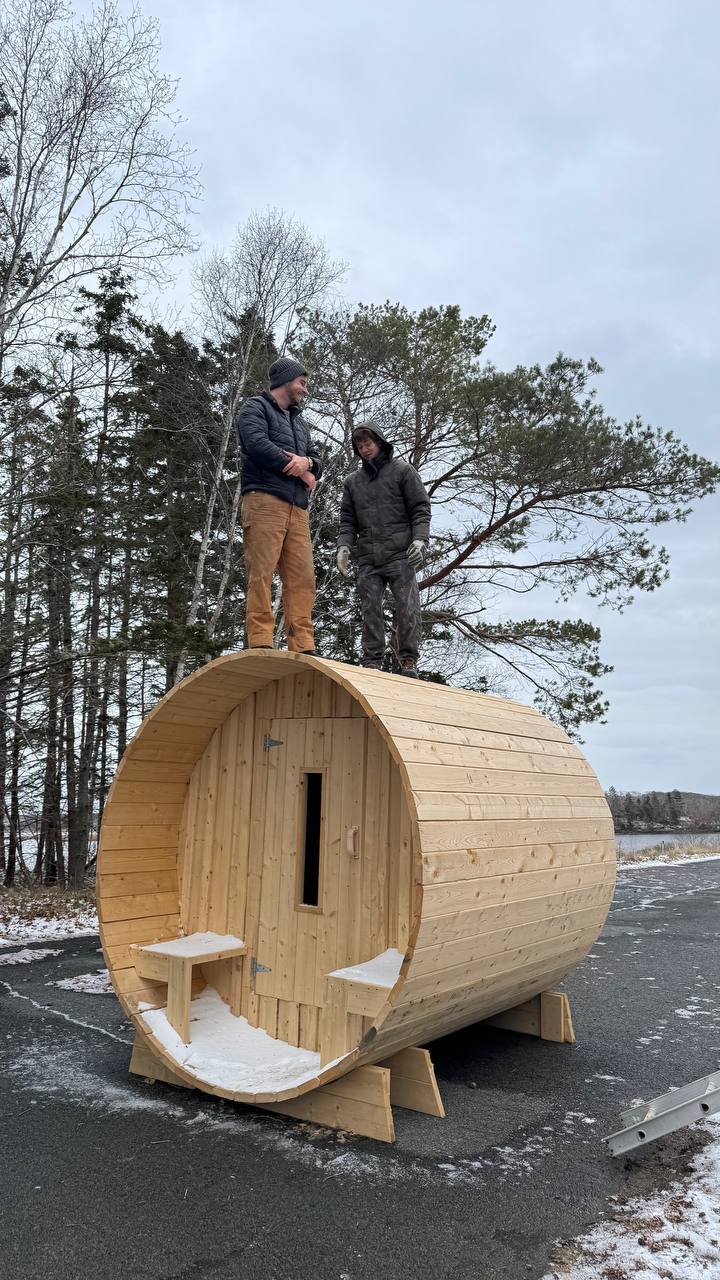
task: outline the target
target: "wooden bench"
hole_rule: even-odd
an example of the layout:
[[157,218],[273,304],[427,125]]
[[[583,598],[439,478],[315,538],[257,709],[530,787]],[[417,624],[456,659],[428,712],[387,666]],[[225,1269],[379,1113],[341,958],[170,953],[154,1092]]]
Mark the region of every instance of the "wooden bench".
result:
[[397,979],[402,961],[401,953],[390,950],[360,965],[338,969],[329,973],[326,978],[326,999],[322,1014],[320,1042],[321,1066],[348,1052],[351,1046],[347,1015],[354,1014],[375,1019],[387,1002],[391,990]]
[[185,1044],[190,1043],[189,1022],[193,966],[244,956],[248,950],[244,941],[233,936],[209,932],[192,934],[168,941],[132,946],[135,969],[140,977],[167,983],[167,1019]]

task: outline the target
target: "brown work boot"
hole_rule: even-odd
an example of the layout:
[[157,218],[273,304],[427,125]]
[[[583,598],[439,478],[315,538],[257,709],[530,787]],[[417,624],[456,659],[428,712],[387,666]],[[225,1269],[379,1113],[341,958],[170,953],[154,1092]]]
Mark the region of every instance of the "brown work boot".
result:
[[412,658],[408,657],[400,660],[401,674],[410,678],[419,679],[418,671],[415,660]]

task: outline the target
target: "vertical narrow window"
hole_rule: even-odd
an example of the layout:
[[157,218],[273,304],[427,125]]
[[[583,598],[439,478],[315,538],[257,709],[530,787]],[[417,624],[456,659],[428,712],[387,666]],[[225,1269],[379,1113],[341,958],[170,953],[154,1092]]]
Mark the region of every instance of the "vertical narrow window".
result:
[[323,774],[316,772],[305,772],[304,778],[305,810],[304,814],[302,859],[300,874],[300,905],[317,907],[319,903],[320,845]]

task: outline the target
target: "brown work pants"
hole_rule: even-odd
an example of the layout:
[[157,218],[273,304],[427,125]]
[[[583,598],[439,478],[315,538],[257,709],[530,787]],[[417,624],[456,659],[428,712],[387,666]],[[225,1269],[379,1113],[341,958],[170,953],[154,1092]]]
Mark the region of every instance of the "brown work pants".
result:
[[277,568],[281,579],[283,608],[288,649],[292,651],[306,651],[314,649],[314,635],[311,615],[315,597],[315,581],[308,511],[263,492],[249,492],[242,498],[242,521],[244,553],[247,583],[246,620],[248,643],[250,647],[273,645],[275,622],[271,602],[272,580]]

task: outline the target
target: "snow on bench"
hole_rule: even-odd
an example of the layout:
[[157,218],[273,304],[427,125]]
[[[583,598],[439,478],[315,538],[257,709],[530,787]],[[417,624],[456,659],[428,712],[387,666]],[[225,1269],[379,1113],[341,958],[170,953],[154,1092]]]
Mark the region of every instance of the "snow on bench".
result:
[[135,968],[140,977],[167,983],[167,1019],[185,1045],[190,1042],[189,1025],[193,965],[213,962],[245,956],[247,950],[245,942],[237,937],[209,932],[199,932],[168,941],[132,946]]

